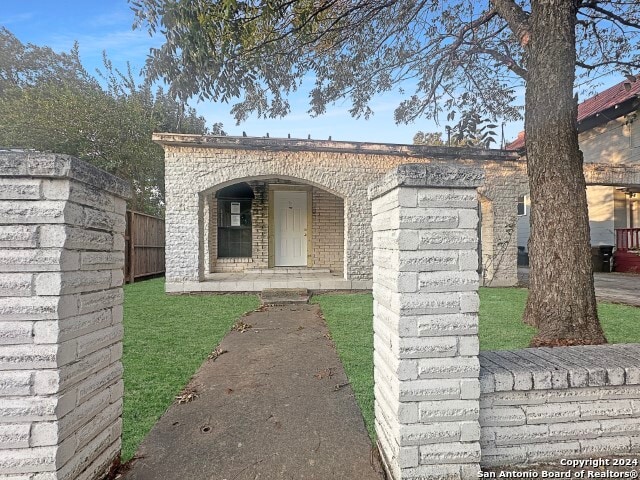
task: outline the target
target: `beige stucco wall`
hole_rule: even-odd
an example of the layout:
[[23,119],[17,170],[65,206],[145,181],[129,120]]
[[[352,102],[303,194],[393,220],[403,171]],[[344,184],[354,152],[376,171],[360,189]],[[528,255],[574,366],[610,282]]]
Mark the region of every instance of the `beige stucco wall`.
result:
[[585,162],[594,163],[623,164],[640,164],[640,119],[628,125],[624,116],[579,134],[580,147],[583,152]]

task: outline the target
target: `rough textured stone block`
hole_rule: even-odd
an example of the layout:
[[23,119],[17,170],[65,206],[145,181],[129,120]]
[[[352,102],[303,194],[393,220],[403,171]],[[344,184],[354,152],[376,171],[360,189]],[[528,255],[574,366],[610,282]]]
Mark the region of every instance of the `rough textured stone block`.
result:
[[0,424],[0,448],[6,449],[23,448],[28,447],[29,443],[31,424],[27,423],[23,424]]
[[58,367],[58,362],[63,360],[59,354],[56,346],[44,345],[35,345],[30,344],[26,345],[0,345],[0,370],[24,370],[54,368]]
[[1,178],[0,179],[0,200],[38,200],[42,198],[41,181],[36,179]]
[[466,229],[444,230],[434,229],[432,230],[420,230],[418,233],[418,239],[417,248],[421,250],[469,250],[477,248],[477,234],[475,230],[471,229]]
[[454,357],[450,358],[436,358],[422,359],[418,361],[417,370],[418,377],[421,379],[445,378],[477,378],[479,374],[479,363],[477,357]]
[[15,474],[33,472],[44,472],[56,470],[56,453],[57,451],[55,447],[40,447],[36,448],[29,448],[4,450],[2,456],[0,456],[0,472],[7,474]]
[[76,211],[65,211],[66,203],[57,201],[49,201],[25,202],[11,200],[13,201],[0,201],[0,216],[5,224],[33,224],[56,223],[63,223],[68,222],[74,224],[80,220]]
[[69,295],[60,297],[0,297],[0,315],[5,321],[14,320],[42,320],[63,318],[78,314],[78,299],[74,296]]
[[12,398],[4,398],[0,405],[0,423],[24,423],[30,421],[40,421],[55,420],[55,416],[58,404],[58,399],[49,397],[16,397]]
[[591,439],[579,440],[580,452],[593,458],[598,457],[605,457],[611,455],[619,455],[627,453],[631,451],[631,438],[623,436],[618,437],[610,437]]
[[587,402],[578,404],[580,416],[581,419],[586,420],[602,419],[628,417],[632,416],[634,412],[631,401],[629,400],[611,400],[609,401],[603,401]]
[[599,422],[595,421],[579,421],[581,422],[548,424],[549,431],[548,434],[550,440],[561,440],[561,441],[586,439],[599,437],[601,434],[601,426]]
[[30,394],[31,384],[32,372],[28,371],[0,371],[0,396],[25,396]]
[[521,426],[497,427],[485,427],[495,435],[495,442],[497,446],[520,445],[530,443],[536,443],[547,442],[549,439],[549,426],[545,425],[519,425]]
[[0,322],[0,345],[4,344],[8,345],[27,344],[32,342],[32,322]]
[[100,390],[107,387],[112,384],[117,382],[122,376],[122,364],[119,362],[111,365],[107,368],[89,377],[78,386],[77,395],[78,402],[82,402],[89,398]]
[[34,248],[37,246],[38,236],[38,226],[32,225],[0,225],[0,248]]
[[467,442],[463,443],[457,442],[451,442],[424,446],[420,448],[420,463],[429,465],[440,464],[478,463],[480,460],[480,445],[476,442]]
[[522,408],[507,406],[501,406],[503,407],[483,408],[480,409],[480,414],[479,421],[482,427],[497,426],[503,426],[524,425],[527,421],[527,417]]
[[123,300],[123,292],[121,288],[113,288],[113,289],[92,293],[84,293],[80,295],[79,304],[79,309],[78,313],[81,314],[89,313],[122,304]]
[[472,189],[439,188],[441,189],[417,189],[417,206],[421,207],[438,208],[467,208],[472,209],[477,208],[478,201],[476,192]]
[[116,269],[121,269],[124,264],[124,252],[82,252],[80,255],[80,265],[81,270],[93,270]]
[[30,296],[32,293],[32,274],[11,273],[5,274],[0,273],[0,296],[16,297],[25,296]]
[[45,225],[40,228],[40,246],[44,248],[64,248],[74,250],[85,250],[110,251],[113,246],[113,237],[111,233],[88,229],[63,225]]
[[425,445],[444,442],[454,442],[459,440],[463,422],[452,422],[448,423],[419,424],[413,425],[401,425],[399,435],[399,446]]
[[451,401],[424,401],[419,403],[419,416],[420,422],[427,423],[463,421],[472,421],[478,419],[480,409],[477,401],[471,400],[455,400]]
[[419,274],[418,283],[419,292],[447,292],[476,291],[479,286],[479,277],[476,272],[466,271],[464,272],[428,272]]
[[562,423],[574,421],[575,422],[579,421],[581,417],[579,404],[573,403],[561,404],[563,403],[551,403],[553,404],[537,405],[532,405],[523,407],[527,415],[527,423],[531,424],[554,423]]
[[449,315],[428,315],[416,317],[417,327],[419,336],[426,336],[473,335],[477,334],[478,328],[478,317],[474,314],[451,314]]
[[0,272],[53,271],[62,271],[77,270],[79,267],[79,253],[62,250],[42,250],[32,249],[30,250],[3,250],[0,256]]
[[453,357],[457,354],[458,346],[456,337],[426,337],[420,338],[406,337],[400,339],[398,352],[399,358],[422,358],[445,357]]
[[55,295],[61,295],[95,291],[107,289],[111,287],[111,271],[79,271],[74,273],[68,272],[64,273],[54,272],[40,273],[35,276],[35,293],[42,296]]
[[400,386],[400,401],[444,400],[456,400],[461,398],[460,380],[448,380],[438,379],[436,380],[414,380],[402,382]]

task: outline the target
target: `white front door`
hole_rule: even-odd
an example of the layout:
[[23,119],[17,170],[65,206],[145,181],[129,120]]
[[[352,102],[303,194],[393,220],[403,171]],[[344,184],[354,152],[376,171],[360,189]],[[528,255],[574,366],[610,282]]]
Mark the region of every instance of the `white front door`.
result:
[[274,216],[275,238],[275,266],[307,266],[307,191],[278,191],[274,192]]

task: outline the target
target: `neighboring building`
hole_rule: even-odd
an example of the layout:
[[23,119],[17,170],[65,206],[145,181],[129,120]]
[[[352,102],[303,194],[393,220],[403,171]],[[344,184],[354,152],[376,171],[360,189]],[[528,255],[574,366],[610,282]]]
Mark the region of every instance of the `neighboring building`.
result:
[[[634,83],[622,82],[582,102],[578,107],[578,126],[580,147],[584,155],[584,162],[625,166],[640,165],[640,119],[638,113],[640,106],[640,79]],[[624,241],[637,248],[635,229],[640,229],[640,187],[632,184],[626,185],[597,185],[587,187],[587,197],[589,212],[592,247],[615,246],[617,241],[616,232],[619,237],[618,242]],[[529,199],[525,196],[526,211],[518,217],[518,249],[526,253],[529,235]],[[506,146],[508,150],[524,151],[524,134],[521,132],[517,140]]]

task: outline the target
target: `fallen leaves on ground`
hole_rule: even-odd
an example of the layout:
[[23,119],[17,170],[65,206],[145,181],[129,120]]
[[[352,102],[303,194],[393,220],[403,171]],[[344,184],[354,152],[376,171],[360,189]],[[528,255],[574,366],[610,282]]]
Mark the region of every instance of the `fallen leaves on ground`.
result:
[[240,320],[233,326],[232,330],[242,333],[252,328],[252,325],[246,323],[241,320]]
[[198,398],[197,388],[194,386],[187,386],[180,394],[175,397],[178,404],[183,404],[188,403]]
[[220,356],[223,354],[228,352],[228,351],[221,348],[222,347],[217,347],[217,348],[207,356],[208,360],[214,361]]
[[313,376],[319,379],[327,378],[331,378],[335,375],[333,366],[318,372]]

